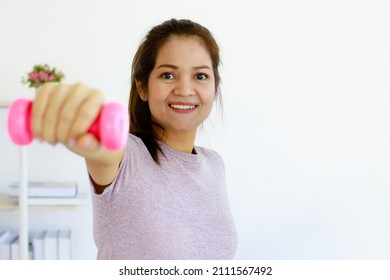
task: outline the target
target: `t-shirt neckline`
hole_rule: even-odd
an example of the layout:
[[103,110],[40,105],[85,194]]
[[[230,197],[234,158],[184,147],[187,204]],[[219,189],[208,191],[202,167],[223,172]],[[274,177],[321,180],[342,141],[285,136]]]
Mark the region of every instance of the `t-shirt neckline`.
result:
[[167,153],[179,159],[180,160],[191,163],[200,163],[201,159],[199,155],[199,150],[195,145],[193,148],[193,152],[196,152],[194,153],[188,153],[181,151],[175,149],[169,146],[163,142],[159,140],[157,140],[158,143],[162,149],[164,153]]

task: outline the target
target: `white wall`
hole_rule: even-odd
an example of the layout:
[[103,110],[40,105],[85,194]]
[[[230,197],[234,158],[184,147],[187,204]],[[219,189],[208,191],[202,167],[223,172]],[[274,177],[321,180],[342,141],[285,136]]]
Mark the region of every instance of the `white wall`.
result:
[[[127,103],[131,59],[140,41],[151,27],[169,18],[190,18],[208,27],[215,35],[221,47],[223,63],[222,69],[224,108],[223,120],[216,114],[206,126],[205,132],[200,134],[198,143],[214,148],[224,157],[227,169],[229,194],[239,233],[238,259],[390,259],[390,173],[389,92],[390,63],[389,2],[384,0],[258,1],[178,1],[115,1],[89,1],[0,0],[0,100],[11,100],[20,96],[33,96],[33,91],[20,84],[20,79],[34,64],[46,62],[63,70],[67,82],[82,81],[105,92],[108,100],[118,100]],[[60,148],[35,143],[30,149],[31,178],[74,178],[87,189],[84,161]],[[92,238],[90,206],[73,213],[34,213],[34,227],[39,223],[55,226],[63,220],[78,233],[76,258],[94,258],[96,253]],[[1,122],[0,153],[0,186],[4,188],[17,178],[17,151],[5,134],[5,113],[0,113]],[[16,214],[0,212],[0,226],[16,225]]]

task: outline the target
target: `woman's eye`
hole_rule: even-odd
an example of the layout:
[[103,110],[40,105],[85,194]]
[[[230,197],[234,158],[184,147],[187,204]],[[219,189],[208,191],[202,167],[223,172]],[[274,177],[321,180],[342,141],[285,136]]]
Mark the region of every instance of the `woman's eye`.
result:
[[174,75],[173,74],[169,72],[166,72],[162,74],[161,77],[162,78],[167,80],[171,80],[174,79]]
[[205,80],[209,77],[207,75],[203,73],[198,73],[200,74],[196,74],[196,79],[201,80]]

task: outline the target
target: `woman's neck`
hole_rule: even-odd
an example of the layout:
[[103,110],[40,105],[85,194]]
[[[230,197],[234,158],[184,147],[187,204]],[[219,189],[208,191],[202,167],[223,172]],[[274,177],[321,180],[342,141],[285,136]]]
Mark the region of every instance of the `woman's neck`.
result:
[[162,142],[163,142],[170,147],[180,151],[188,153],[192,153],[193,151],[196,134],[196,130],[195,132],[174,132],[166,131],[164,135],[160,138]]

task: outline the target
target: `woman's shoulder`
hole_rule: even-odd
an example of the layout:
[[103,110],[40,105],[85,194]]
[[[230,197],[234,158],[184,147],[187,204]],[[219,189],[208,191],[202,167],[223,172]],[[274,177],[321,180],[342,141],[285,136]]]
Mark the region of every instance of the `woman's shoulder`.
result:
[[128,135],[128,139],[124,155],[124,161],[129,161],[138,166],[139,165],[139,161],[143,158],[145,158],[145,154],[149,154],[147,149],[141,138],[137,137],[137,136],[130,133]]
[[147,149],[142,139],[135,135],[130,133],[128,133],[128,139],[127,146],[127,150],[133,152],[143,153],[147,151]]
[[133,134],[129,133],[128,134],[128,143],[126,144],[134,145],[134,144],[138,146],[142,145],[143,143],[141,139],[137,136]]
[[216,151],[210,148],[202,146],[195,146],[196,153],[203,157],[207,158],[211,160],[218,161],[223,163],[223,159],[220,154]]

